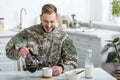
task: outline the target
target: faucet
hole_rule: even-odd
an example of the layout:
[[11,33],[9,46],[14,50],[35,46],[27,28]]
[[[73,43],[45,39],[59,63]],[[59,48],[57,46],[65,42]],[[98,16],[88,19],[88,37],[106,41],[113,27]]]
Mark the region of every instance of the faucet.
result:
[[26,16],[26,13],[27,15],[26,11],[25,7],[24,9],[23,7],[20,11],[20,23],[17,27],[17,29],[21,30],[23,25],[22,22],[22,14],[24,10]]
[[92,25],[92,20],[89,20],[88,26],[90,27],[88,28],[92,28],[93,24]]

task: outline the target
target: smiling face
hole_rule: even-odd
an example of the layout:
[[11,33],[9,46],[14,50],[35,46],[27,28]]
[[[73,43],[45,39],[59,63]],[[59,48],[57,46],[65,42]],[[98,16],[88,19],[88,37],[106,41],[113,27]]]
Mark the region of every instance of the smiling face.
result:
[[42,8],[42,12],[40,16],[41,23],[43,27],[43,29],[46,30],[44,31],[48,33],[52,31],[55,27],[55,26],[57,19],[57,8],[52,4],[45,4]]
[[49,33],[50,32],[54,29],[57,19],[56,13],[48,14],[45,13],[41,15],[41,23],[45,31],[45,32]]

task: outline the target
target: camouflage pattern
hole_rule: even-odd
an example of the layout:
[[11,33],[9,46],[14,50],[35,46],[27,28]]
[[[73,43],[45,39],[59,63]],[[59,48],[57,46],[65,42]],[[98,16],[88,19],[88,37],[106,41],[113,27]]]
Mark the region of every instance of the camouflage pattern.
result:
[[65,71],[70,69],[78,67],[77,66],[77,60],[75,56],[77,53],[72,41],[68,35],[68,34],[61,30],[60,28],[56,27],[55,28],[52,32],[48,33],[45,33],[43,28],[41,24],[37,24],[39,25],[35,25],[25,29],[19,33],[12,37],[12,38],[8,43],[6,47],[6,56],[13,60],[17,60],[21,57],[18,56],[18,52],[21,47],[29,47],[33,49],[33,53],[37,55],[38,55],[39,61],[40,59],[39,65],[39,69],[41,69],[43,67],[48,66],[52,66],[56,65],[63,66]]

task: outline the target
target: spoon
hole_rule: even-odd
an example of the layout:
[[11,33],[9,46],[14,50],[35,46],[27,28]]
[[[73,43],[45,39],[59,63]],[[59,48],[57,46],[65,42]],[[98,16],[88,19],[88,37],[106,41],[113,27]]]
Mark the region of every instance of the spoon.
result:
[[76,75],[81,73],[85,70],[82,70],[78,72],[77,71]]

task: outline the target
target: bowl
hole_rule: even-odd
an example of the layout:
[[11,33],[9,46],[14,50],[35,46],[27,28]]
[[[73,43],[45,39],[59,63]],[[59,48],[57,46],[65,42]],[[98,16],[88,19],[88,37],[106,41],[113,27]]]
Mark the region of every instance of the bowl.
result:
[[65,75],[67,79],[68,80],[79,80],[80,78],[80,74],[76,74],[80,71],[67,71],[66,73],[65,71]]

